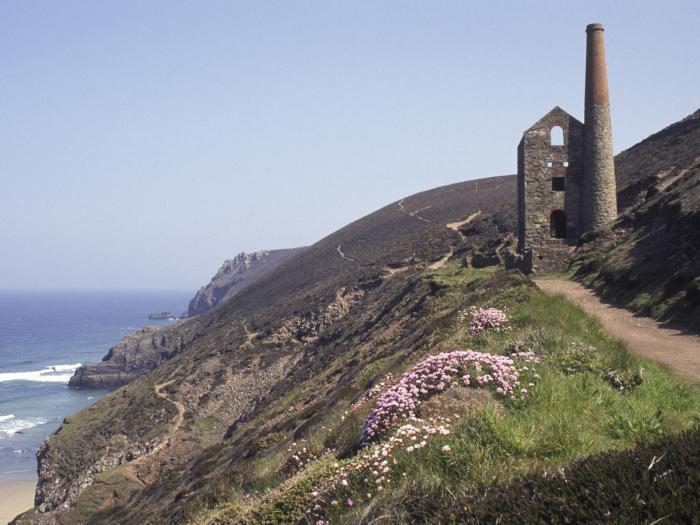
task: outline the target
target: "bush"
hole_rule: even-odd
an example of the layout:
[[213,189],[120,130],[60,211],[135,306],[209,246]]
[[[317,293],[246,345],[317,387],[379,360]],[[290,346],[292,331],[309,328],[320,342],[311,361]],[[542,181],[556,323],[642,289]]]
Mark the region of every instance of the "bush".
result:
[[467,496],[439,516],[433,516],[430,521],[434,523],[498,523],[521,524],[544,523],[621,523],[630,524],[653,523],[700,523],[700,427],[692,430],[648,444],[640,444],[631,450],[601,454],[578,461],[562,470],[528,475],[502,487],[494,487],[482,495]]

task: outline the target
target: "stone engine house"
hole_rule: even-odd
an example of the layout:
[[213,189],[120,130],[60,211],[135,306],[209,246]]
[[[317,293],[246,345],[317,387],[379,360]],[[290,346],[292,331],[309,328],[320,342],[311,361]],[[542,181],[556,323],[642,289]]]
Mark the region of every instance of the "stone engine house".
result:
[[590,24],[587,29],[585,125],[559,107],[554,108],[525,132],[518,146],[518,251],[521,257],[521,269],[526,272],[561,270],[567,269],[570,252],[583,233],[605,227],[616,218],[616,194],[607,79],[602,24]]
[[557,106],[524,133],[518,147],[518,214],[519,218],[518,245],[524,257],[525,269],[557,270],[569,256],[569,245],[576,243],[579,237],[582,188],[584,125],[559,107]]

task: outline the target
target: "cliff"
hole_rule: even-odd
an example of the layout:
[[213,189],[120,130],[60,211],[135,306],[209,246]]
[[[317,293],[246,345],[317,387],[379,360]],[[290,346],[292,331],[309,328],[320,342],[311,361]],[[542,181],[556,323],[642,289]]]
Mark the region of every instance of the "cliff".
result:
[[304,248],[293,248],[267,251],[258,251],[250,253],[242,252],[232,259],[226,260],[210,282],[201,288],[189,303],[188,316],[198,315],[240,292],[244,287],[261,278],[286,260],[300,252]]
[[126,336],[117,344],[111,348],[99,363],[91,363],[79,367],[69,381],[70,387],[85,388],[114,389],[126,384],[143,374],[157,367],[162,361],[171,357],[182,347],[187,339],[187,322],[185,319],[176,329],[175,325],[160,327],[150,326]]

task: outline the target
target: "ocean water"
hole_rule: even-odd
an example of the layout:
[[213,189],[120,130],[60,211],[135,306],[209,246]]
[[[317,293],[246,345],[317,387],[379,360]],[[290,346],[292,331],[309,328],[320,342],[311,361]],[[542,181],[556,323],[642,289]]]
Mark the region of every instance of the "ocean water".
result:
[[105,291],[0,291],[0,482],[5,481],[36,478],[36,451],[43,439],[59,427],[63,418],[94,402],[105,395],[106,391],[68,388],[67,384],[74,370],[82,363],[99,361],[120,338],[147,325],[165,325],[172,321],[149,321],[148,314],[152,312],[169,311],[176,315],[186,310],[192,291],[141,291],[137,292]]

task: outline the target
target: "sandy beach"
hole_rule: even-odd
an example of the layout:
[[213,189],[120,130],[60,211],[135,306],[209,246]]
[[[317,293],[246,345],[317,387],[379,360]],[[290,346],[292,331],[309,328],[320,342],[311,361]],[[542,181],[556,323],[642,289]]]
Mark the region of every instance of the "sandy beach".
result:
[[23,480],[21,481],[16,481],[0,483],[0,524],[6,524],[17,515],[31,508],[33,505],[36,480]]

